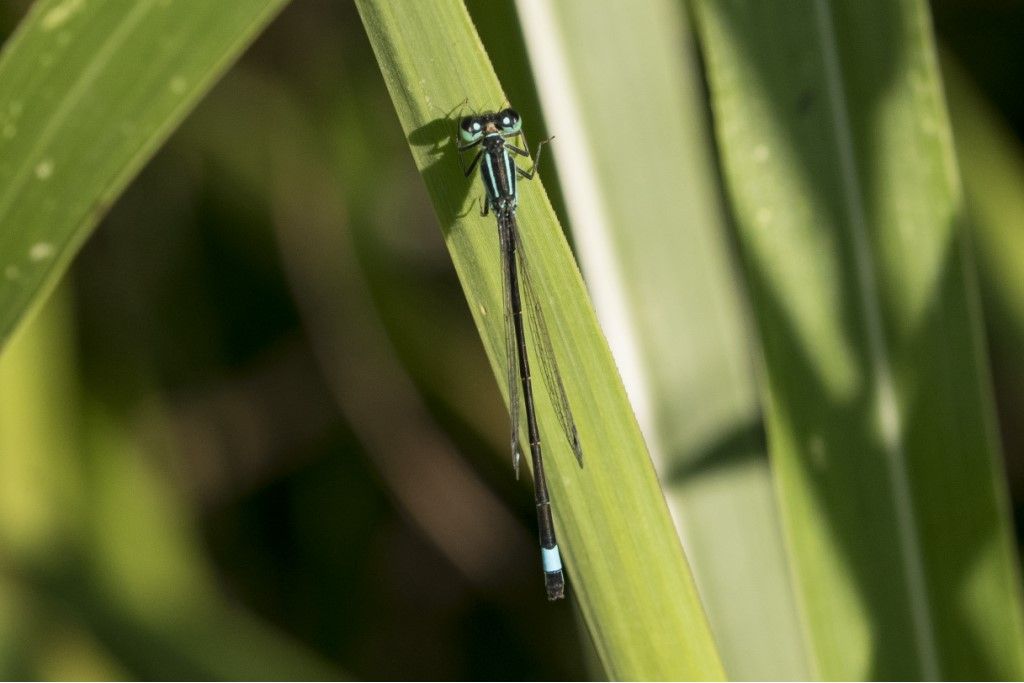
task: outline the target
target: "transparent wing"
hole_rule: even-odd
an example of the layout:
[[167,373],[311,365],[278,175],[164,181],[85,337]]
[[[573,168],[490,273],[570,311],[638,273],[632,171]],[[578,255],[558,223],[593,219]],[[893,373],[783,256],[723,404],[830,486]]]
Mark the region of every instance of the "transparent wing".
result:
[[506,365],[510,423],[511,448],[513,455],[513,465],[516,478],[518,479],[522,455],[519,437],[519,423],[520,387],[514,325],[512,310],[512,299],[509,252],[509,240],[514,239],[515,227],[513,222],[499,219],[498,223],[502,270],[502,280],[506,353]]
[[543,313],[542,306],[533,283],[525,248],[516,225],[513,221],[509,231],[511,239],[515,239],[519,265],[519,277],[525,297],[525,309],[529,327],[539,351],[540,364],[552,403],[566,438],[580,466],[583,467],[583,454],[565,388],[557,368],[557,363]]

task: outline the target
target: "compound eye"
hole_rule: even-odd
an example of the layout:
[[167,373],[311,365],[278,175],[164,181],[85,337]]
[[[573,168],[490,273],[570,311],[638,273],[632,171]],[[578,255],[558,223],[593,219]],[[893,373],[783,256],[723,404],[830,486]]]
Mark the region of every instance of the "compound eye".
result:
[[459,124],[461,139],[466,142],[473,142],[481,137],[483,131],[483,127],[480,121],[477,117],[464,117]]
[[517,133],[521,128],[521,119],[519,115],[515,110],[509,108],[502,111],[497,114],[497,122],[502,131],[507,134],[512,133]]

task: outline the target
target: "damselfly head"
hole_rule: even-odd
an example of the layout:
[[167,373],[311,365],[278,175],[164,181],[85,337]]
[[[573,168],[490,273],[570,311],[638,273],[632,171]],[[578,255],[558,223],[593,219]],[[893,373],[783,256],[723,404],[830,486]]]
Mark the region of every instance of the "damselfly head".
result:
[[492,112],[474,116],[464,117],[459,123],[459,133],[461,140],[465,143],[473,143],[479,140],[485,134],[497,133],[505,137],[516,135],[520,133],[522,126],[521,116],[513,109],[507,108],[497,112]]

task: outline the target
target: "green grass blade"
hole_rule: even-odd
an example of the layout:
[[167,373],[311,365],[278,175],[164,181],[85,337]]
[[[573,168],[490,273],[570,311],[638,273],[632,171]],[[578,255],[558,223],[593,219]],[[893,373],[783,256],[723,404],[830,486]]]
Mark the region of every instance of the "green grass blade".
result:
[[45,299],[99,219],[140,168],[210,86],[286,1],[282,0],[239,0],[227,3],[198,0],[43,0],[37,2],[4,48],[0,64],[0,348],[26,313]]
[[[586,467],[580,470],[565,443],[543,388],[538,385],[543,438],[558,527],[574,593],[608,675],[614,679],[717,678],[723,674],[701,606],[650,461],[615,368],[588,301],[574,261],[539,183],[523,183],[520,215],[535,282],[548,310],[548,321],[587,457]],[[468,97],[472,106],[498,106],[504,101],[495,73],[460,2],[400,3],[359,0],[359,8],[416,161],[423,174],[474,317],[498,377],[504,377],[501,360],[504,350],[498,245],[493,219],[480,218],[474,201],[481,191],[477,179],[463,179],[452,145],[454,122],[445,115]],[[538,566],[538,596],[543,592]]]
[[[558,165],[577,247],[594,301],[668,495],[727,672],[732,679],[790,680],[809,677],[761,429],[761,416],[737,274],[731,257],[704,96],[683,6],[672,0],[611,4],[598,13],[587,0],[557,2],[519,0],[520,13],[548,122],[558,137],[552,153]],[[656,150],[629,133],[657,138]]]
[[921,0],[726,2],[698,0],[696,4],[715,110],[717,134],[765,351],[770,445],[797,584],[818,673],[825,678],[1017,679],[1024,675],[1024,647],[1015,553],[1011,538],[972,273],[963,248],[964,212],[927,9]]

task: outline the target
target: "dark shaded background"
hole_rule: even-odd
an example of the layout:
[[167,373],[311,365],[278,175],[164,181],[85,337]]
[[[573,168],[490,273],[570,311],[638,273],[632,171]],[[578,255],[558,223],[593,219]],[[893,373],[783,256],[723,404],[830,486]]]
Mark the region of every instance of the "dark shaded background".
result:
[[[544,599],[533,540],[532,498],[527,483],[514,481],[504,443],[506,417],[427,199],[354,7],[345,1],[295,0],[189,118],[114,207],[80,255],[70,276],[83,395],[152,448],[156,463],[193,515],[219,588],[237,608],[251,611],[351,677],[370,679],[579,679],[595,672],[571,602],[549,606]],[[939,35],[1018,134],[1024,138],[1024,1],[937,0],[933,5]],[[469,4],[500,76],[537,139],[544,134],[511,4],[476,1]],[[1012,402],[1021,361],[993,356],[1010,471],[1021,474],[1024,436],[1016,424],[1024,405]],[[119,662],[132,677],[157,678],[180,674],[146,659]],[[9,35],[27,3],[9,1],[2,6],[3,35]],[[1016,473],[1011,481],[1019,527],[1024,514],[1024,482]]]

